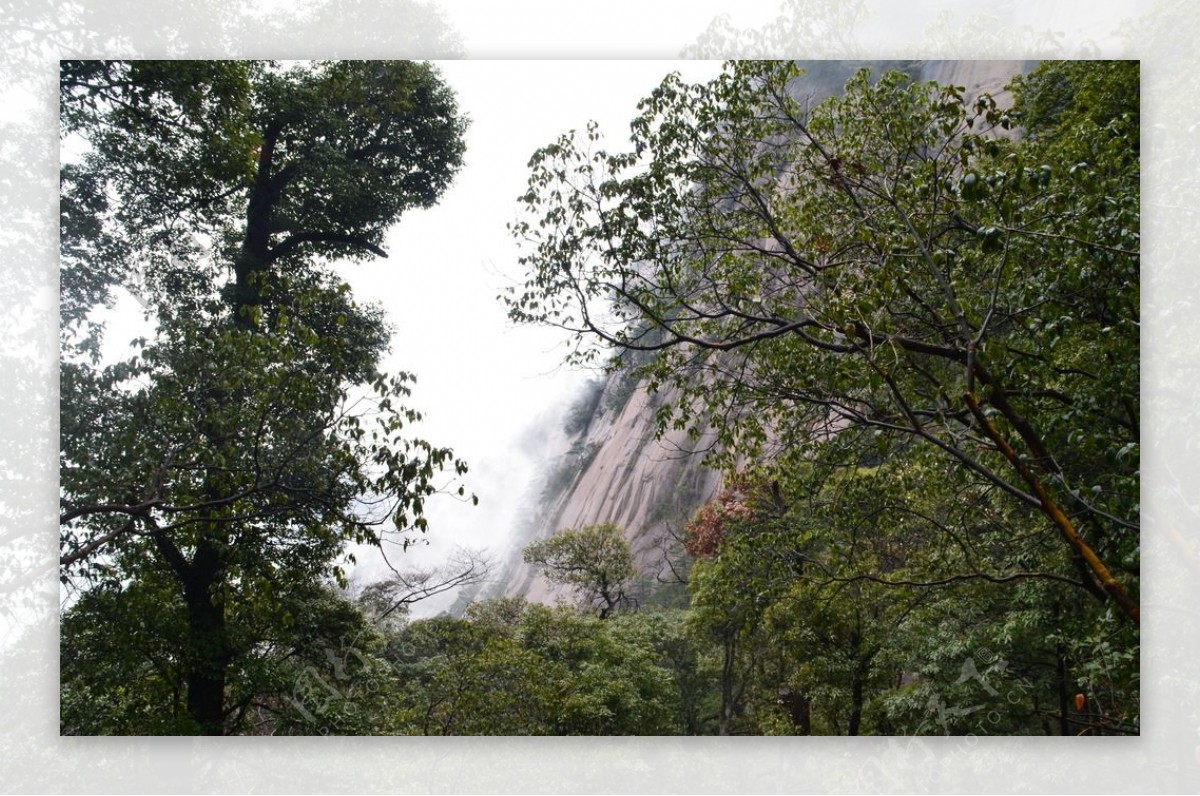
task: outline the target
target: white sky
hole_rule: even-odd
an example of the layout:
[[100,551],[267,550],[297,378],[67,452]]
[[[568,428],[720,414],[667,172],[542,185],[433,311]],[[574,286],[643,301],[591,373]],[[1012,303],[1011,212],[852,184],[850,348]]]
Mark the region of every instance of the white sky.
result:
[[[535,150],[572,128],[582,129],[591,118],[600,122],[614,150],[626,143],[637,103],[671,71],[680,70],[688,81],[708,80],[720,71],[720,62],[618,61],[452,61],[439,63],[445,81],[456,90],[461,110],[470,117],[464,168],[435,208],[408,213],[386,239],[390,258],[347,267],[343,272],[357,297],[381,302],[395,328],[389,369],[412,371],[419,378],[410,404],[426,415],[416,432],[436,445],[451,446],[472,468],[464,483],[481,498],[478,507],[445,497],[429,502],[429,545],[392,558],[396,566],[430,563],[457,546],[488,548],[500,559],[536,465],[519,443],[543,426],[557,426],[556,412],[588,374],[561,369],[564,335],[556,330],[513,327],[497,295],[519,274],[517,247],[505,226],[519,214],[518,196],[526,190],[529,158]],[[365,576],[384,572],[360,551]],[[440,603],[423,606],[421,614],[440,607]]]

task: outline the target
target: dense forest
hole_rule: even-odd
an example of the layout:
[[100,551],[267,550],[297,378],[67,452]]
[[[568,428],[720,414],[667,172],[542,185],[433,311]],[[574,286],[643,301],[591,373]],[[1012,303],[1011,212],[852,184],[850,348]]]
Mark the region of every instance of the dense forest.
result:
[[[568,529],[524,547],[523,559],[571,598],[553,607],[513,597],[474,601],[458,616],[413,619],[410,605],[433,589],[482,577],[474,560],[427,582],[401,576],[349,590],[347,546],[387,544],[427,530],[425,503],[468,468],[452,451],[412,435],[421,414],[405,405],[413,375],[380,370],[391,337],[385,316],[337,277],[336,263],[384,256],[383,233],[409,210],[433,206],[464,163],[465,115],[433,66],[410,62],[64,62],[60,76],[64,157],[61,176],[61,571],[67,599],[60,621],[62,734],[1108,734],[1139,733],[1139,68],[1136,61],[1046,62],[1012,82],[1004,99],[865,67],[833,98],[806,96],[800,66],[789,61],[731,62],[713,82],[691,86],[670,75],[640,104],[627,148],[615,152],[594,125],[536,151],[512,227],[525,281],[502,296],[512,321],[562,328],[573,365],[601,366],[656,393],[655,428],[713,437],[707,461],[724,472],[722,492],[674,531],[669,585],[647,590],[627,539],[638,530],[603,523]],[[93,313],[120,288],[137,289],[155,329],[128,361],[105,361]]]

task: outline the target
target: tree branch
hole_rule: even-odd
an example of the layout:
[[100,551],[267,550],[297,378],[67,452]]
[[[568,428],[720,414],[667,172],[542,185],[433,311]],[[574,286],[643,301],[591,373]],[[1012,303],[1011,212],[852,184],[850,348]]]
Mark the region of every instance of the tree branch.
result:
[[1053,499],[1042,483],[1025,465],[1015,451],[983,413],[974,394],[966,393],[964,399],[983,431],[997,445],[1013,467],[1031,487],[1041,502],[1041,508],[1060,529],[1071,547],[1082,556],[1103,588],[1114,600],[1130,620],[1136,625],[1140,625],[1140,612],[1138,604],[1133,602],[1090,546],[1080,535],[1070,520]]
[[386,251],[361,236],[332,232],[307,231],[293,234],[268,251],[268,257],[270,261],[275,261],[289,254],[303,244],[308,242],[341,244],[366,250],[382,258],[388,258]]
[[888,586],[904,586],[920,588],[935,588],[973,580],[982,580],[992,583],[1001,584],[1030,579],[1052,580],[1083,588],[1086,584],[1073,579],[1051,573],[1039,572],[1020,571],[1002,575],[993,575],[981,572],[959,574],[932,581],[894,580],[868,574],[864,574],[847,577],[827,576],[830,582],[846,583],[864,580]]
[[161,505],[161,499],[154,498],[138,504],[93,504],[69,510],[60,516],[59,524],[65,524],[81,517],[93,514],[114,513],[121,513],[135,516],[144,515],[151,509]]
[[85,558],[108,543],[132,531],[136,525],[137,515],[130,517],[121,527],[109,533],[95,539],[71,553],[60,556],[60,566],[65,567],[70,566]]

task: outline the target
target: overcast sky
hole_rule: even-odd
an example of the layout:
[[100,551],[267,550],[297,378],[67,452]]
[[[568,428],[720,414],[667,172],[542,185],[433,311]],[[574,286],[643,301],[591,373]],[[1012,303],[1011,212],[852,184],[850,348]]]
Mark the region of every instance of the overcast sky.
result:
[[[395,330],[389,369],[412,371],[419,378],[410,403],[426,415],[416,432],[434,444],[450,446],[472,467],[464,484],[481,498],[477,507],[447,498],[431,501],[428,546],[391,559],[398,565],[431,563],[457,546],[488,548],[500,558],[537,465],[550,451],[528,442],[557,427],[557,412],[588,374],[562,369],[564,334],[555,330],[512,326],[497,295],[519,275],[517,246],[505,227],[521,210],[516,198],[526,190],[529,157],[539,147],[594,118],[616,149],[626,143],[637,103],[675,69],[692,81],[708,80],[720,71],[719,62],[621,61],[456,61],[439,63],[444,79],[457,93],[461,110],[470,117],[465,165],[436,208],[408,213],[387,237],[388,259],[349,266],[343,271],[358,297],[382,303]],[[366,573],[383,572],[360,553]]]

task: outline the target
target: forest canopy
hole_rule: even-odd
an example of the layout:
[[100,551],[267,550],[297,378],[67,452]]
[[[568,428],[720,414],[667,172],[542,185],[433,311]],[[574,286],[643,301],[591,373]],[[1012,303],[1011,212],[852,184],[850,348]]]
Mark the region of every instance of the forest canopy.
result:
[[[776,685],[810,705],[823,689],[847,702],[827,719],[836,731],[885,730],[937,678],[923,668],[952,650],[1005,649],[1004,664],[1043,685],[1015,732],[1033,732],[1040,721],[1062,733],[1136,730],[1139,525],[1139,68],[1136,62],[1048,62],[1012,82],[1010,100],[916,80],[901,71],[858,71],[840,96],[814,101],[795,62],[734,62],[708,84],[689,85],[672,75],[641,103],[626,149],[613,151],[596,126],[564,135],[534,154],[523,218],[510,227],[523,249],[526,281],[505,296],[514,321],[562,327],[576,344],[569,361],[634,369],[651,390],[679,396],[657,413],[658,430],[716,431],[733,487],[691,525],[687,548],[699,558],[690,583],[693,609],[721,635],[730,667],[745,666],[744,684],[764,665],[776,669]],[[723,729],[732,728],[739,696],[729,692]]]

